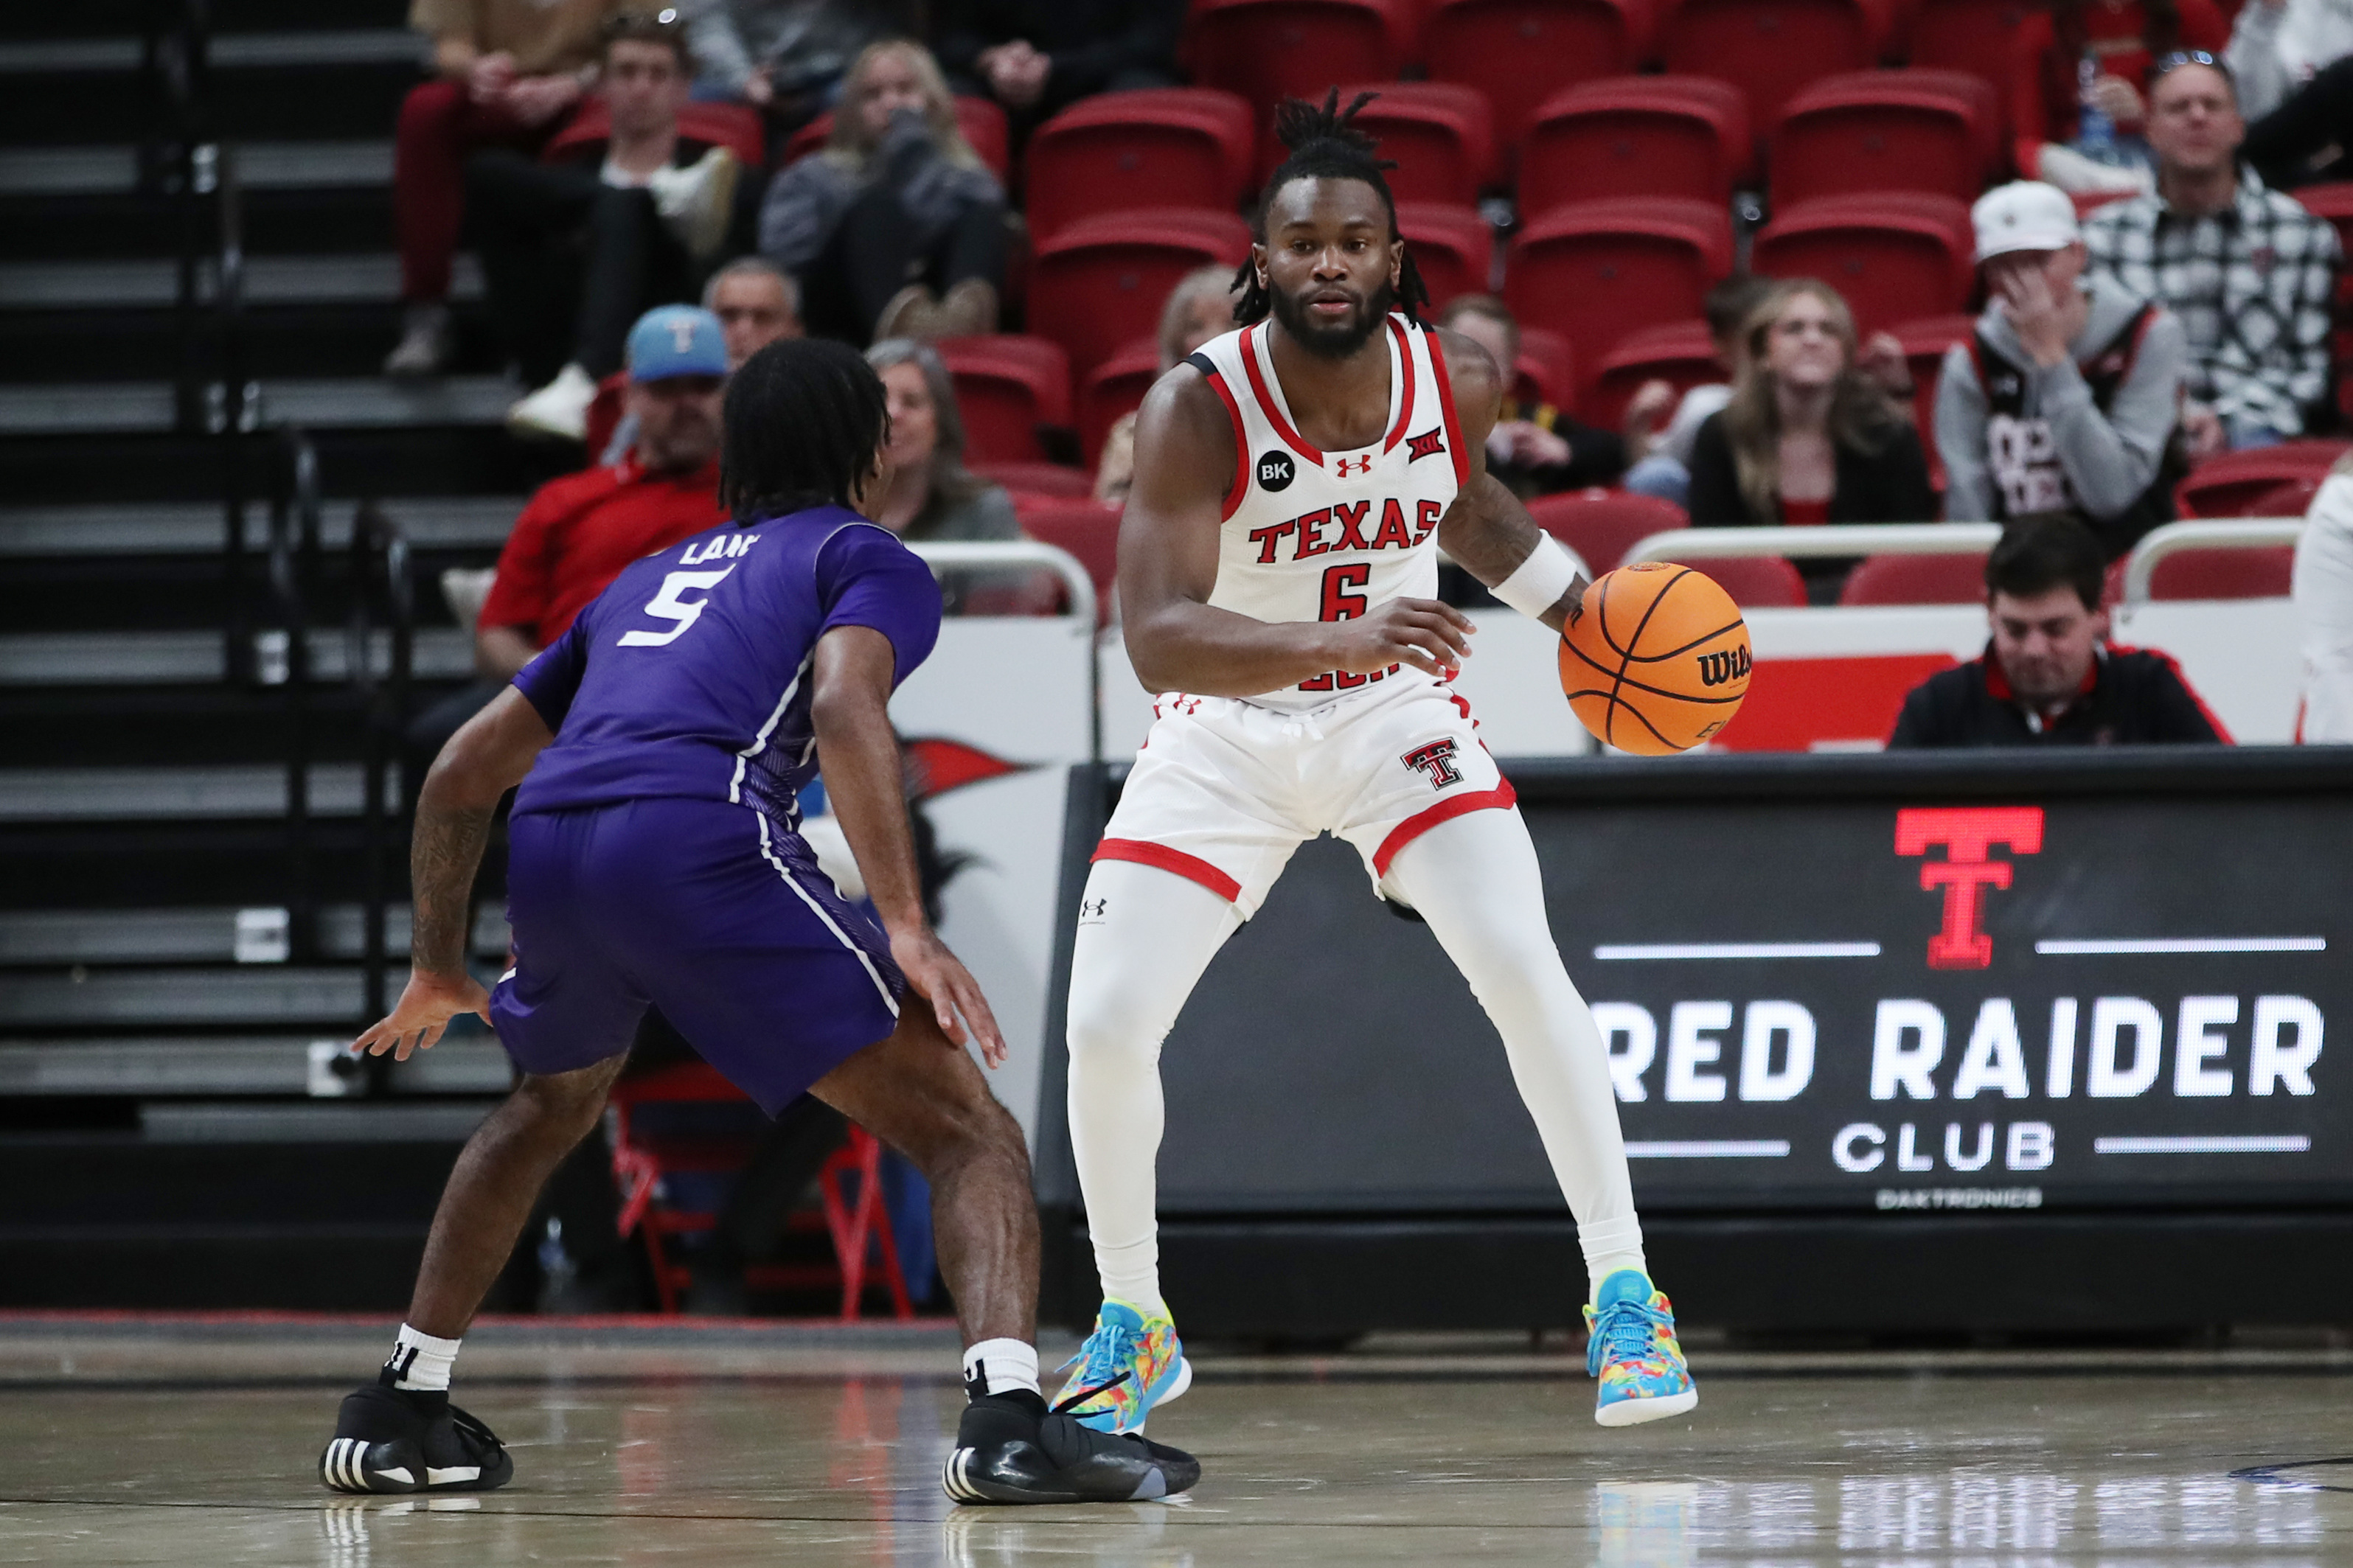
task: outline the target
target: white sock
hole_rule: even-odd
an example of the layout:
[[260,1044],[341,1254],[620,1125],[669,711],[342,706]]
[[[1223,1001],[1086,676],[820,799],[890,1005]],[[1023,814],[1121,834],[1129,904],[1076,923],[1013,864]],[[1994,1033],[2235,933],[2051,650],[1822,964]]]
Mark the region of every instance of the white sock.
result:
[[1579,1226],[1579,1239],[1588,1275],[1588,1300],[1597,1300],[1602,1282],[1619,1270],[1631,1269],[1649,1277],[1638,1220],[1629,1218]]
[[439,1338],[423,1333],[404,1322],[396,1337],[395,1349],[385,1365],[395,1373],[394,1387],[405,1390],[446,1392],[449,1387],[452,1366],[463,1340]]
[[1039,1367],[1035,1346],[1018,1340],[1000,1338],[976,1342],[963,1353],[964,1378],[968,1391],[977,1384],[982,1394],[995,1394],[1018,1391],[1039,1393]]

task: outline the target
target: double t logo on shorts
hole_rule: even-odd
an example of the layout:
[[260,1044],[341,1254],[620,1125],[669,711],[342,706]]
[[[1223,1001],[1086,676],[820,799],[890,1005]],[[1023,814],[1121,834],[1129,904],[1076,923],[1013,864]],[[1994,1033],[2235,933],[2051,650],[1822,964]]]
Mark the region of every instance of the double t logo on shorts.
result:
[[1454,763],[1459,745],[1455,739],[1448,738],[1427,743],[1403,754],[1401,761],[1409,768],[1424,773],[1430,780],[1434,789],[1441,790],[1462,781],[1463,775]]

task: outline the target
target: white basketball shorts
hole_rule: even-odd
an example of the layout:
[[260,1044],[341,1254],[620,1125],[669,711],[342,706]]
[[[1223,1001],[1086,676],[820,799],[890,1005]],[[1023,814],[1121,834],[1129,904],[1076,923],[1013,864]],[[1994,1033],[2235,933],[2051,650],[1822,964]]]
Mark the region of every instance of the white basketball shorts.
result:
[[1282,711],[1231,699],[1168,694],[1155,700],[1156,718],[1093,858],[1152,865],[1200,883],[1231,901],[1244,919],[1252,917],[1299,844],[1326,831],[1357,848],[1377,889],[1397,854],[1429,828],[1471,811],[1513,806],[1515,795],[1480,739],[1468,702],[1443,683],[1394,680],[1378,689],[1303,712]]

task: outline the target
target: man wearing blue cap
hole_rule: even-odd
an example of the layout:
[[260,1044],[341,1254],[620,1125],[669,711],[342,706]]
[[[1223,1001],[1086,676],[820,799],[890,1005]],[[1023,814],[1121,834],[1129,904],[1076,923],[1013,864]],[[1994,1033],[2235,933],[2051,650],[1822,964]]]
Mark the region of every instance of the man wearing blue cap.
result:
[[628,335],[626,408],[638,434],[626,459],[560,478],[542,487],[525,506],[501,552],[493,582],[474,622],[476,681],[418,716],[406,731],[410,800],[426,764],[455,731],[491,699],[630,563],[724,521],[718,499],[721,408],[729,364],[723,327],[715,315],[699,307],[671,305],[645,312]]

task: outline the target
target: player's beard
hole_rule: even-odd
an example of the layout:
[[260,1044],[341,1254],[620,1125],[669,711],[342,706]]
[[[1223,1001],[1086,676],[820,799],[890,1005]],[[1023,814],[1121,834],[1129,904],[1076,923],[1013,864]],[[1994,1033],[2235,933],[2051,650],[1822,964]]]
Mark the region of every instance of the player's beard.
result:
[[1357,310],[1343,323],[1323,323],[1312,319],[1301,299],[1270,289],[1270,305],[1274,318],[1295,342],[1313,354],[1331,360],[1345,360],[1360,351],[1384,322],[1396,299],[1393,286],[1385,278],[1374,291],[1360,301]]

